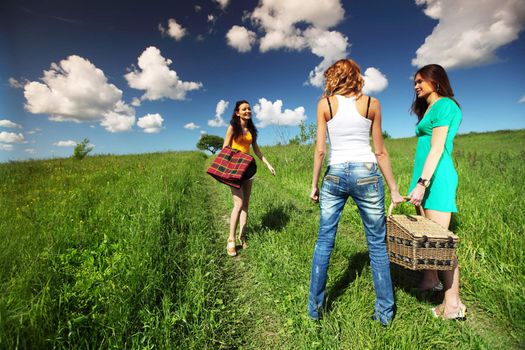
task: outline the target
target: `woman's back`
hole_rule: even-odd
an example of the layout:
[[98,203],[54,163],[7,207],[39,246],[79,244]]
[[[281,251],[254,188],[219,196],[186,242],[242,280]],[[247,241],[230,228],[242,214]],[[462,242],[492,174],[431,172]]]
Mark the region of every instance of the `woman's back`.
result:
[[339,95],[335,95],[337,102],[337,111],[327,123],[327,128],[330,145],[330,149],[328,165],[338,164],[348,162],[376,162],[376,158],[371,149],[369,140],[372,121],[359,113],[356,104],[356,100],[355,96],[347,97]]

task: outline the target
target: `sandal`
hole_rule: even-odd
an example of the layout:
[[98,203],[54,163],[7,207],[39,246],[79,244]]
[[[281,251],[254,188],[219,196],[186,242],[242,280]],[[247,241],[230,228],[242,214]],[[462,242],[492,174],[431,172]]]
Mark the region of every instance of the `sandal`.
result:
[[418,287],[418,290],[421,292],[439,292],[443,291],[444,286],[443,285],[441,281],[440,280],[437,284],[429,288],[426,288],[422,289]]
[[229,256],[236,256],[237,254],[235,240],[232,240],[228,239],[227,244],[227,252]]
[[440,305],[436,307],[431,309],[432,313],[434,317],[443,319],[444,320],[465,320],[466,318],[466,312],[467,310],[465,305],[461,304],[458,309],[458,311],[450,313],[445,315],[444,313],[444,309],[443,305]]

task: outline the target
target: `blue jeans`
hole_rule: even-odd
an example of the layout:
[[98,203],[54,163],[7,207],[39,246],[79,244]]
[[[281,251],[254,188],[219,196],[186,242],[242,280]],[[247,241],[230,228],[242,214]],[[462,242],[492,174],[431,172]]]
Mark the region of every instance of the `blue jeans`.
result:
[[368,247],[373,280],[376,296],[375,312],[373,318],[386,326],[391,320],[394,313],[394,300],[389,261],[386,246],[386,231],[384,201],[384,185],[376,163],[343,163],[329,166],[324,177],[320,197],[320,226],[312,262],[311,278],[308,303],[308,314],[313,320],[318,320],[322,315],[328,269],[331,252],[334,246],[337,228],[343,209],[348,197],[352,197],[357,205],[364,226]]

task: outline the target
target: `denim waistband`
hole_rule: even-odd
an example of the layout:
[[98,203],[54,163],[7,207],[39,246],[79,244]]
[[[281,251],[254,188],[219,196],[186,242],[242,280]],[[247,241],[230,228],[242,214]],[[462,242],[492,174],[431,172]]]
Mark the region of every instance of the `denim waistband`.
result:
[[355,169],[359,169],[364,168],[368,170],[370,170],[377,167],[377,163],[375,162],[346,162],[342,163],[334,164],[328,166],[328,169],[350,169],[348,170]]

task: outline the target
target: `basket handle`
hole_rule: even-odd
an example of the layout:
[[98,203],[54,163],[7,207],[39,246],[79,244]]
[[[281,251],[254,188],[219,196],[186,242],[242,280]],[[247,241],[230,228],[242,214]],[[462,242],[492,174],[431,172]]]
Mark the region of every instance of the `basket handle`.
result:
[[[394,203],[391,203],[388,210],[387,216],[389,217],[392,215],[392,211],[394,207]],[[419,205],[415,207],[417,207],[421,210],[418,211],[423,215],[421,216],[425,217],[424,211],[422,209],[421,205]],[[410,201],[412,197],[404,196],[403,197],[405,203]]]

